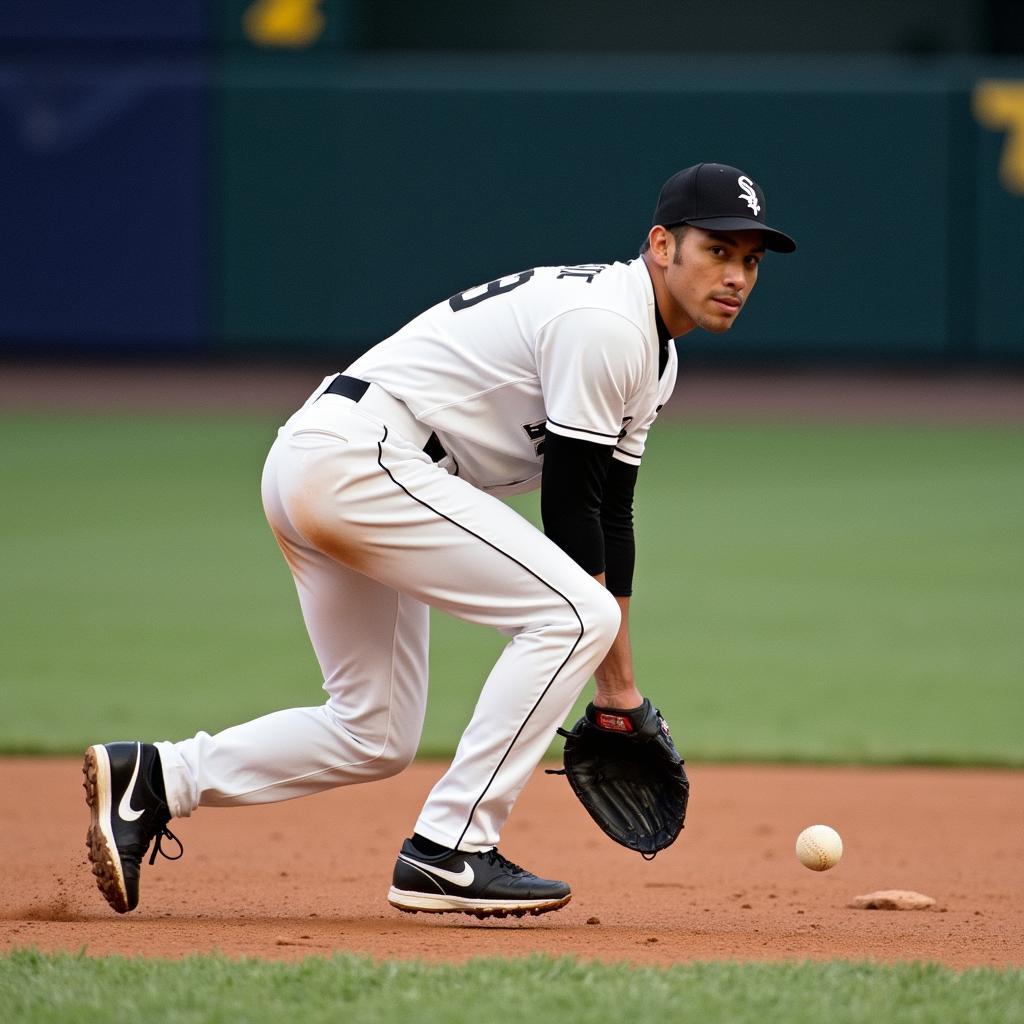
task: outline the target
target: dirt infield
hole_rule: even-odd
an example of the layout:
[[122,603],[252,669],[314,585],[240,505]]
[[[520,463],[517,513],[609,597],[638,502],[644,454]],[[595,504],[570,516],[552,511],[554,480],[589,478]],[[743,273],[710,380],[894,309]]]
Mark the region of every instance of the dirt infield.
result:
[[[1024,373],[888,373],[859,371],[717,372],[690,369],[683,363],[674,396],[665,410],[675,416],[697,420],[829,422],[868,421],[906,423],[1024,423]],[[92,363],[79,366],[56,363],[0,363],[0,409],[157,412],[249,411],[287,416],[312,392],[323,376],[337,369],[325,359],[314,364],[274,366],[264,364]]]
[[[549,954],[654,965],[713,959],[818,959],[927,960],[952,965],[1024,965],[1024,829],[1024,772],[691,765],[693,796],[688,827],[676,844],[649,864],[605,839],[575,801],[564,780],[536,773],[518,803],[501,844],[506,855],[541,873],[571,881],[574,901],[562,911],[513,923],[398,913],[384,899],[398,846],[442,765],[420,762],[397,778],[282,804],[232,809],[206,809],[174,825],[186,848],[183,860],[144,866],[140,909],[122,918],[109,910],[92,882],[83,844],[88,821],[78,759],[0,759],[0,859],[0,947],[173,957],[216,950],[235,956],[287,959],[345,951],[385,958],[460,961],[474,957]],[[843,861],[830,872],[814,873],[799,865],[792,848],[799,829],[821,820],[838,828],[847,846]],[[936,898],[934,909],[907,912],[854,910],[846,906],[854,896],[892,887],[914,889]]]

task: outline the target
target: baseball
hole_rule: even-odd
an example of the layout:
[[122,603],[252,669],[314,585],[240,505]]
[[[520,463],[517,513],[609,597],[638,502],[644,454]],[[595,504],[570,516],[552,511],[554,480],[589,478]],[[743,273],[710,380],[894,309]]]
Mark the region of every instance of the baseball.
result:
[[796,842],[796,854],[801,863],[811,870],[822,871],[832,868],[839,862],[843,853],[843,844],[840,835],[831,827],[821,824],[815,824],[804,829],[798,836]]

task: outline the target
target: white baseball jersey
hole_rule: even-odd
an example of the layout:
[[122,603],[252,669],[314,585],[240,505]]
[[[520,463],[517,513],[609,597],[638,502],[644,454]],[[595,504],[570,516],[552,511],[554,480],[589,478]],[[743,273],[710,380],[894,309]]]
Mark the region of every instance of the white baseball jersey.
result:
[[544,430],[615,447],[613,457],[638,466],[651,424],[674,387],[677,365],[674,346],[668,344],[668,359],[659,377],[659,343],[652,283],[643,259],[627,263],[535,268],[470,289],[433,306],[355,361],[345,373],[376,383],[401,401],[437,434],[449,457],[444,467],[486,491],[507,495],[539,486]]
[[[330,375],[281,429],[263,468],[263,501],[270,525],[292,571],[308,633],[322,670],[326,704],[282,710],[212,735],[159,744],[168,803],[175,817],[201,806],[252,804],[285,799],[392,775],[410,762],[419,742],[428,691],[428,605],[501,631],[510,641],[488,674],[451,766],[434,787],[415,824],[415,833],[442,845],[467,851],[493,848],[516,797],[618,633],[621,609],[612,594],[544,534],[487,491],[517,492],[539,485],[545,430],[614,447],[613,457],[635,465],[643,454],[648,430],[677,376],[674,346],[660,339],[652,284],[643,260],[623,264],[536,268],[468,290],[430,309],[356,361],[345,373],[376,385],[354,397],[329,391]],[[424,449],[425,431],[434,430],[449,455],[441,465]]]

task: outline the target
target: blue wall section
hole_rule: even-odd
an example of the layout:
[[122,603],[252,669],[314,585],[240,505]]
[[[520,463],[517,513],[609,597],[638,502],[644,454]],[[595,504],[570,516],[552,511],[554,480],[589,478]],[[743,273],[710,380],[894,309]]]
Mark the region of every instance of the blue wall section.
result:
[[207,185],[210,75],[197,66],[122,61],[76,68],[65,61],[43,64],[7,60],[0,68],[0,257],[5,279],[0,314],[0,335],[10,347],[121,350],[155,349],[193,352],[209,343],[205,314],[208,268],[205,216]]
[[[338,362],[389,333],[422,308],[463,288],[531,265],[631,258],[645,235],[659,186],[672,171],[705,158],[740,165],[767,191],[769,219],[799,239],[795,257],[768,255],[757,291],[736,328],[725,337],[687,336],[686,352],[741,361],[836,357],[914,361],[1024,359],[1024,197],[1006,190],[997,169],[1008,135],[976,123],[970,96],[980,78],[1020,78],[1019,67],[991,60],[930,62],[749,58],[394,55],[360,56],[325,45],[303,53],[245,52],[237,42],[202,59],[189,55],[212,41],[197,5],[186,4],[155,28],[146,47],[116,45],[142,29],[115,3],[125,20],[98,21],[84,44],[106,56],[30,58],[14,45],[0,61],[0,248],[5,286],[0,311],[0,350],[334,353]],[[0,23],[10,39],[31,39],[37,23],[3,10]]]
[[159,41],[195,42],[207,37],[210,3],[203,0],[176,0],[172,3],[132,0],[103,0],[99,3],[89,3],[82,0],[9,0],[0,7],[0,40],[28,40],[44,42],[85,41],[111,42],[132,40],[150,42]]

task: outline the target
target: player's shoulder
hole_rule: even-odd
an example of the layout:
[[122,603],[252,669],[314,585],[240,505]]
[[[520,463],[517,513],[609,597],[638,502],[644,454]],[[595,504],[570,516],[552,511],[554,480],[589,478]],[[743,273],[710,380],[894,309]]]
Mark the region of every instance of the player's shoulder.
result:
[[641,260],[621,262],[573,264],[536,268],[550,293],[557,295],[557,315],[559,319],[584,317],[600,319],[611,325],[618,319],[624,326],[630,325],[644,332],[649,315],[649,303],[652,295],[649,276]]

